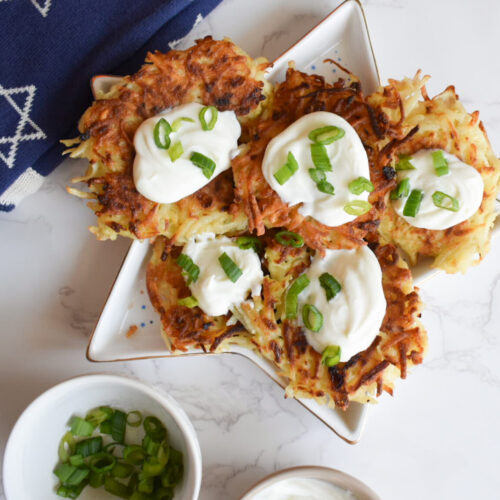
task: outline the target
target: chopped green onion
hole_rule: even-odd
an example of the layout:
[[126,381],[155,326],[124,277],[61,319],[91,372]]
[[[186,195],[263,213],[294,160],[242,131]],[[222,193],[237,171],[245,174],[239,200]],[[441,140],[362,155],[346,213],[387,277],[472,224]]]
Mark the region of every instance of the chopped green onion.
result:
[[65,483],[71,476],[77,468],[69,464],[64,463],[59,466],[54,470],[54,474],[59,478],[61,482]]
[[197,306],[198,306],[198,300],[193,296],[189,296],[184,298],[178,299],[178,300],[177,304],[180,306],[184,306],[189,308],[193,308]]
[[313,130],[308,134],[308,138],[312,141],[319,144],[326,145],[330,144],[337,140],[341,138],[345,135],[345,131],[341,128],[334,126],[327,126],[319,128]]
[[193,164],[201,169],[204,176],[209,179],[211,178],[216,168],[216,163],[210,158],[202,154],[197,152],[193,152],[190,157],[190,160]]
[[105,421],[111,418],[113,411],[110,407],[102,406],[89,411],[84,419],[86,420],[96,427],[103,423]]
[[182,144],[180,141],[176,141],[168,150],[169,156],[172,162],[174,162],[181,157],[184,152]]
[[109,442],[111,443],[108,443],[103,447],[103,451],[112,454],[114,454],[115,450],[117,447],[121,447],[123,448],[125,447],[124,443],[114,442]]
[[149,416],[144,419],[143,424],[144,430],[147,436],[149,436],[153,440],[159,442],[163,441],[167,435],[167,431],[165,427],[159,419],[153,416]]
[[282,185],[289,180],[290,177],[298,170],[299,166],[297,161],[294,156],[292,152],[289,152],[287,156],[287,161],[278,171],[274,173],[274,177],[279,184]]
[[196,282],[199,276],[200,269],[193,261],[188,255],[181,253],[178,257],[176,262],[184,271],[184,273],[188,278],[187,284],[189,285],[192,282]]
[[340,362],[341,354],[341,346],[331,345],[326,347],[323,351],[321,360],[324,365],[328,367],[332,367]]
[[326,180],[326,175],[324,170],[317,168],[310,168],[308,171],[311,178],[315,183],[318,183],[322,181]]
[[112,430],[111,420],[110,419],[101,423],[101,424],[99,428],[100,432],[104,434],[111,434]]
[[262,244],[260,240],[256,237],[247,236],[237,237],[236,241],[237,247],[244,250],[251,249],[253,249],[257,254],[262,248]]
[[[199,118],[201,126],[204,131],[209,131],[213,129],[217,121],[218,117],[218,109],[214,106],[206,106],[202,108],[199,114]],[[209,110],[211,114],[211,119],[207,124],[205,116]]]
[[129,426],[133,427],[137,427],[140,426],[143,420],[142,413],[136,410],[132,411],[130,411],[126,416],[126,422]]
[[173,132],[177,132],[180,128],[182,124],[183,121],[188,122],[194,122],[194,120],[188,117],[181,117],[174,120],[171,126],[171,128]]
[[123,443],[124,441],[127,419],[127,415],[120,410],[115,410],[115,411],[111,419],[112,429],[111,435],[114,440],[119,443]]
[[71,421],[71,431],[74,436],[78,436],[85,437],[91,436],[95,428],[91,423],[79,417],[73,417]]
[[98,488],[104,485],[105,474],[101,473],[97,473],[93,471],[91,471],[89,477],[89,485],[94,488]]
[[310,145],[311,157],[314,165],[317,169],[325,171],[332,171],[332,167],[330,162],[326,148],[323,144],[317,143],[313,143]]
[[310,281],[306,274],[302,274],[291,284],[286,295],[285,306],[285,314],[288,319],[293,319],[297,317],[298,311],[298,297],[301,292],[310,284]]
[[127,461],[132,464],[137,465],[141,464],[144,460],[146,455],[145,456],[145,451],[141,446],[135,445],[129,445],[124,448],[123,453],[123,458]]
[[166,119],[162,118],[155,124],[154,130],[154,140],[157,147],[163,149],[168,149],[171,143],[170,136],[172,129],[169,123]]
[[336,278],[326,272],[320,275],[319,280],[320,284],[325,291],[327,301],[329,301],[337,295],[341,290],[341,285]]
[[155,493],[156,497],[156,500],[172,500],[174,497],[174,489],[167,487],[168,488],[162,487],[157,489],[156,489]]
[[94,437],[90,438],[80,441],[76,444],[75,453],[81,455],[85,458],[94,455],[102,450],[102,437],[98,436],[99,437]]
[[327,194],[334,195],[334,187],[332,184],[325,180],[318,182],[317,185],[318,190],[322,192]]
[[131,476],[135,469],[134,465],[124,462],[117,462],[114,466],[111,471],[111,474],[113,477],[124,478]]
[[456,212],[459,210],[459,200],[443,192],[439,191],[435,191],[432,196],[432,199],[435,206],[451,211]]
[[87,477],[89,473],[89,469],[85,468],[75,467],[66,463],[62,464],[54,470],[54,473],[60,480],[65,486],[75,486],[79,484]]
[[137,491],[143,493],[150,495],[153,491],[154,487],[154,477],[147,476],[144,474],[140,475],[139,476],[139,482],[137,487]]
[[160,442],[161,441],[152,439],[153,438],[146,434],[144,438],[143,439],[142,446],[144,450],[145,450],[147,455],[156,455],[158,452],[160,446]]
[[130,492],[127,486],[111,477],[112,476],[106,476],[104,483],[104,489],[108,492],[112,494],[121,498],[128,499],[130,495]]
[[78,467],[84,464],[84,460],[82,455],[72,455],[69,460],[70,464],[76,467]]
[[109,453],[102,452],[95,455],[90,459],[89,466],[92,471],[96,473],[104,473],[112,470],[116,463],[116,459],[113,455]]
[[440,150],[432,152],[432,157],[436,175],[441,176],[445,175],[449,173],[448,164],[447,160],[444,156],[443,151]]
[[413,189],[410,194],[406,201],[403,211],[403,216],[415,217],[419,211],[421,203],[423,196],[423,192],[417,189]]
[[163,487],[168,487],[173,486],[179,482],[182,478],[183,474],[183,460],[182,453],[170,446],[169,458],[166,470],[162,474],[161,478],[161,482]]
[[402,197],[407,197],[410,191],[410,179],[408,178],[403,178],[397,185],[396,189],[392,191],[391,190],[390,199],[394,200],[399,199]]
[[61,462],[67,462],[72,454],[74,453],[76,444],[72,433],[69,430],[63,437],[60,442],[58,450],[58,454]]
[[228,278],[234,283],[240,278],[243,273],[242,271],[230,257],[229,257],[225,251],[218,259],[221,266]]
[[143,474],[149,477],[158,476],[162,473],[168,460],[168,456],[163,445],[159,449],[157,456],[150,456],[145,459],[143,466]]
[[369,202],[361,200],[354,200],[347,203],[344,207],[345,212],[351,215],[359,216],[364,214],[368,212],[373,207]]
[[374,186],[370,180],[362,176],[355,179],[348,184],[348,188],[350,192],[356,195],[360,195],[362,192],[366,191],[370,193],[374,190]]
[[413,158],[409,155],[399,155],[399,160],[394,167],[396,171],[409,170],[414,170],[416,167],[409,161]]
[[286,246],[291,246],[295,248],[301,248],[304,244],[304,240],[302,236],[296,233],[291,231],[284,230],[275,234],[275,238],[281,245]]
[[305,327],[314,332],[318,332],[323,325],[323,316],[321,312],[312,304],[306,303],[302,309],[302,317]]

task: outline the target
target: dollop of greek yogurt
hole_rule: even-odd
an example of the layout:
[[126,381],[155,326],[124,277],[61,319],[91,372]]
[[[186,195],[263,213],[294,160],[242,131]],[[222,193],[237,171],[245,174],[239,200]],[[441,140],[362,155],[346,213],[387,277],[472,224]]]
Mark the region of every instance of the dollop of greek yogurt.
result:
[[[299,212],[305,216],[310,216],[328,226],[335,227],[354,220],[356,216],[347,213],[343,208],[347,203],[356,200],[368,201],[369,192],[364,192],[356,196],[349,191],[348,184],[359,177],[370,179],[368,158],[360,138],[352,126],[340,116],[329,112],[314,112],[300,118],[269,142],[266,150],[262,166],[263,175],[268,183],[284,202],[292,206],[302,203]],[[345,135],[331,144],[325,145],[332,168],[332,172],[325,172],[327,181],[334,186],[335,194],[331,195],[321,192],[309,173],[309,169],[314,168],[310,148],[312,142],[307,135],[312,131],[327,126],[335,126],[344,130]],[[286,162],[289,151],[293,154],[299,165],[298,169],[282,186],[273,176]]]
[[308,478],[290,478],[278,482],[270,486],[263,491],[254,496],[254,500],[355,500],[358,498],[349,491],[323,480]]
[[[237,142],[242,130],[234,111],[219,111],[215,125],[212,130],[202,130],[199,115],[204,106],[198,103],[189,103],[165,111],[144,121],[137,130],[134,137],[134,144],[136,152],[133,168],[133,175],[136,188],[146,198],[159,203],[170,203],[175,202],[197,191],[222,172],[230,168],[231,159],[235,156],[238,146]],[[162,117],[172,125],[176,119],[187,118],[193,121],[181,121],[178,130],[170,133],[171,147],[178,142],[182,143],[183,154],[173,162],[168,150],[160,148],[155,144],[154,133],[155,126]],[[203,174],[202,170],[190,161],[190,157],[195,151],[215,161],[216,167],[210,179]],[[208,120],[210,113],[206,114]]]
[[[316,255],[306,273],[311,283],[298,296],[299,311],[308,303],[316,307],[323,316],[323,325],[317,333],[304,328],[307,340],[316,351],[321,352],[330,345],[341,346],[341,361],[347,361],[355,354],[368,348],[377,335],[386,312],[386,302],[382,285],[382,273],[380,265],[375,255],[366,245],[353,250],[327,250],[324,259]],[[328,301],[326,294],[318,278],[324,273],[328,273],[340,283],[341,291]],[[299,320],[303,326],[302,315],[299,313]]]
[[[396,212],[410,224],[415,227],[436,230],[446,229],[467,220],[478,210],[482,202],[484,189],[484,184],[481,176],[477,170],[446,151],[442,151],[444,157],[448,163],[448,174],[441,176],[436,175],[432,153],[437,150],[422,150],[412,155],[410,162],[416,169],[398,171],[398,182],[408,177],[410,184],[410,191],[417,188],[423,192],[423,196],[419,210],[415,217],[407,216],[403,214],[407,196],[393,201],[393,206]],[[432,196],[437,190],[458,200],[459,207],[457,212],[438,207],[434,204]]]
[[[227,314],[231,307],[238,305],[245,301],[249,295],[260,295],[263,273],[258,255],[251,249],[244,250],[239,248],[233,239],[226,237],[217,237],[211,233],[205,233],[191,238],[183,249],[183,253],[189,256],[199,268],[200,272],[197,280],[189,284],[189,288],[198,301],[198,305],[206,314],[214,316]],[[235,283],[228,278],[219,261],[219,257],[225,252],[241,270],[242,274]]]

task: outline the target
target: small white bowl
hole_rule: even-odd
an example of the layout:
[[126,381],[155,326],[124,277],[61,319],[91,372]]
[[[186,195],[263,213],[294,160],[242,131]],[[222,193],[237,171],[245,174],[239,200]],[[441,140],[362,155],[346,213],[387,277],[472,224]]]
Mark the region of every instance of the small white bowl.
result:
[[[183,410],[173,398],[161,393],[138,381],[125,377],[113,375],[96,374],[73,378],[50,389],[33,401],[23,412],[16,423],[9,437],[5,451],[3,469],[3,481],[6,500],[60,500],[55,491],[57,479],[53,472],[58,460],[58,448],[61,438],[68,429],[66,425],[73,415],[83,416],[91,409],[101,405],[107,405],[127,411],[137,410],[149,414],[157,416],[167,427],[171,444],[182,452],[184,457],[184,478],[176,491],[175,500],[195,500],[198,496],[201,482],[202,470],[201,452],[194,428]],[[86,487],[78,500],[114,498],[103,490]]]
[[266,477],[251,488],[247,493],[242,496],[240,500],[254,500],[258,494],[262,493],[271,486],[283,480],[301,478],[322,480],[349,491],[356,497],[356,500],[380,500],[380,497],[367,486],[356,478],[338,470],[319,466],[301,466],[278,471]]

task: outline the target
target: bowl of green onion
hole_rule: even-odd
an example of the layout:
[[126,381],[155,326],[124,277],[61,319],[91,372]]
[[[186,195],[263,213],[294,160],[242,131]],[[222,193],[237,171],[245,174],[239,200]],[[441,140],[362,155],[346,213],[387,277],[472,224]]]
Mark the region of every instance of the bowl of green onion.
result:
[[174,399],[136,380],[121,376],[98,374],[73,378],[48,390],[29,405],[16,422],[6,446],[3,469],[4,492],[7,500],[55,500],[63,498],[77,498],[81,500],[123,498],[133,500],[192,500],[198,498],[202,475],[201,454],[195,431],[186,414]]

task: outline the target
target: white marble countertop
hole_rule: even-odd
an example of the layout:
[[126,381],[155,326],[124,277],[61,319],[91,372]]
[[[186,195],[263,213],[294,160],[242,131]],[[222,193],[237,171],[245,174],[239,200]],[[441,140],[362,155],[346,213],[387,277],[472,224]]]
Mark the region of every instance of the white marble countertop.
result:
[[[427,361],[396,387],[395,397],[384,396],[370,411],[366,431],[359,445],[347,445],[295,401],[283,399],[282,390],[249,362],[238,356],[203,357],[93,365],[84,358],[87,341],[129,242],[97,242],[85,228],[93,222],[93,215],[81,201],[66,194],[63,187],[83,168],[80,162],[67,161],[48,178],[41,190],[9,214],[0,214],[1,247],[0,454],[4,449],[10,428],[29,402],[52,385],[77,374],[106,371],[129,374],[167,390],[184,406],[198,432],[205,466],[200,500],[236,499],[258,479],[278,469],[295,465],[316,464],[337,468],[362,479],[385,500],[499,498],[500,406],[500,240],[495,241],[483,263],[463,276],[440,275],[424,285],[421,293],[427,306],[423,316],[430,340]],[[500,153],[500,66],[497,52],[500,45],[500,4],[494,0],[419,0],[367,0],[363,2],[382,79],[411,75],[419,68],[434,76],[428,87],[431,95],[453,82],[468,110],[479,109],[495,149]],[[252,0],[226,0],[204,22],[203,29],[217,37],[228,35],[254,56],[263,54],[272,60],[340,3],[334,0]]]

